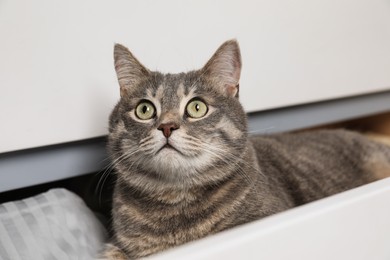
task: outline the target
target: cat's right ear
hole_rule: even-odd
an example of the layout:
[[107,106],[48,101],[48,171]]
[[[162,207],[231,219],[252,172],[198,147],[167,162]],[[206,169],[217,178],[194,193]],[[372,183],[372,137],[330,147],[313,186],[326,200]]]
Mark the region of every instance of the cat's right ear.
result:
[[120,87],[120,93],[122,97],[130,93],[132,89],[136,87],[139,83],[143,79],[149,75],[150,71],[141,64],[133,55],[127,48],[119,44],[115,44],[114,49],[114,54],[115,68],[118,80]]

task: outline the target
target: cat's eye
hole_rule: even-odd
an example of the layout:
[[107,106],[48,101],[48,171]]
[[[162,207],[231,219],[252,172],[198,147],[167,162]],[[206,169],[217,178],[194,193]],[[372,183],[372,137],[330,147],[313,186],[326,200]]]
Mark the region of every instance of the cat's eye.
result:
[[206,115],[208,111],[208,108],[206,104],[202,101],[198,99],[194,99],[188,103],[186,107],[186,109],[187,115],[193,118],[200,118]]
[[136,108],[135,113],[138,118],[142,120],[147,120],[153,118],[155,115],[155,108],[153,104],[151,102],[147,101],[143,101],[139,103]]

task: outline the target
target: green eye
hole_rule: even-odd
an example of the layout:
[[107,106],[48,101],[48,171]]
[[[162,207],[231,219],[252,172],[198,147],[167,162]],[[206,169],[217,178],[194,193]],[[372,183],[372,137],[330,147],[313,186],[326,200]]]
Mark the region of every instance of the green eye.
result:
[[206,104],[202,101],[198,99],[194,99],[187,104],[186,111],[188,115],[189,116],[193,118],[200,118],[204,116],[205,116],[208,111],[208,108]]
[[155,108],[153,104],[151,102],[147,101],[142,101],[141,104],[140,102],[136,108],[135,113],[138,118],[142,120],[146,120],[150,119],[155,116]]

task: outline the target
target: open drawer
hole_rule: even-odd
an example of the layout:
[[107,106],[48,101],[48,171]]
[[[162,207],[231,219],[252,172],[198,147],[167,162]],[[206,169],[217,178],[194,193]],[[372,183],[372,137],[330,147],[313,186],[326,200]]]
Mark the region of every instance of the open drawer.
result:
[[316,260],[341,259],[365,260],[370,259],[390,259],[390,177],[355,189],[314,202],[238,227],[180,247],[152,257],[149,259],[203,259],[265,259],[269,260],[284,259]]

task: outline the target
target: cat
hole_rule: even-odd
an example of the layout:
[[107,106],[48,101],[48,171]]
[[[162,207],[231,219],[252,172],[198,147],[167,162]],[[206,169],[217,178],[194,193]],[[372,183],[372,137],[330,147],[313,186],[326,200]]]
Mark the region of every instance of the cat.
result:
[[103,256],[108,259],[129,259],[143,257],[239,225],[258,219],[386,177],[390,175],[390,147],[353,132],[342,130],[325,130],[257,136],[248,136],[246,113],[238,100],[241,57],[237,40],[231,40],[223,43],[202,69],[178,74],[164,74],[148,70],[132,54],[126,47],[116,44],[114,50],[115,67],[119,83],[121,99],[111,114],[109,122],[108,150],[117,175],[113,200],[113,225],[114,235],[111,243],[107,245]]

